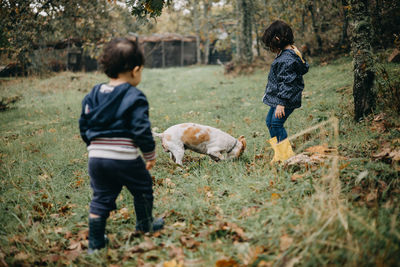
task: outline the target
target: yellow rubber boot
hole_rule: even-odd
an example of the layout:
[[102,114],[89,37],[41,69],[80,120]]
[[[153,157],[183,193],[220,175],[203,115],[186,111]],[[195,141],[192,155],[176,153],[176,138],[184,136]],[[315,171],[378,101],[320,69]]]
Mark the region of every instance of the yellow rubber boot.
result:
[[275,137],[271,139],[270,138],[269,142],[274,151],[274,156],[271,162],[271,163],[278,162],[282,162],[286,160],[295,155],[295,154],[288,139],[287,138],[282,141],[278,143],[276,137]]

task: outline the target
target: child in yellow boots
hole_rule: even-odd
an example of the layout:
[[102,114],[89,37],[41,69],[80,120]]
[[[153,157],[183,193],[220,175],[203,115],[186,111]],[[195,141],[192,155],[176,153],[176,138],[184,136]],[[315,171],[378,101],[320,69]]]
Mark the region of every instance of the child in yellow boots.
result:
[[283,161],[294,155],[288,139],[284,124],[294,109],[301,107],[302,92],[304,88],[304,84],[303,75],[308,72],[309,66],[298,50],[294,45],[294,38],[292,30],[289,25],[282,21],[278,20],[265,29],[262,39],[262,41],[267,48],[277,55],[271,66],[263,99],[263,103],[271,107],[266,118],[266,124],[270,133],[271,138],[270,143],[275,152],[274,161]]

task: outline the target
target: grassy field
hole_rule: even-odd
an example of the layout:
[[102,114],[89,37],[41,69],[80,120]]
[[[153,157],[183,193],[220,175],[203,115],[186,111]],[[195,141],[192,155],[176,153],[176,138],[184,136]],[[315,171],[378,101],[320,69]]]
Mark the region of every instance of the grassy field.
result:
[[[166,226],[164,230],[153,235],[139,235],[135,233],[135,218],[132,198],[125,188],[117,201],[118,208],[108,220],[107,231],[111,242],[108,248],[93,256],[87,256],[88,207],[91,197],[87,167],[87,154],[85,144],[80,140],[78,125],[82,99],[95,83],[107,81],[105,75],[93,73],[61,73],[47,78],[28,78],[3,81],[0,85],[0,96],[4,99],[21,98],[0,114],[0,176],[0,266],[59,265],[86,266],[334,266],[398,266],[400,259],[400,218],[399,201],[400,119],[389,113],[376,114],[357,124],[352,121],[352,65],[350,59],[344,58],[325,65],[313,64],[305,78],[306,85],[302,108],[295,111],[288,120],[286,125],[290,136],[335,116],[339,119],[339,136],[335,138],[334,125],[329,124],[292,139],[296,153],[304,153],[316,161],[290,165],[271,165],[272,153],[267,142],[269,136],[264,122],[268,109],[261,101],[265,87],[267,70],[259,70],[248,76],[226,77],[219,66],[200,66],[164,69],[145,69],[140,87],[148,97],[152,124],[159,133],[176,123],[195,122],[220,128],[236,137],[244,134],[248,145],[244,155],[238,160],[215,163],[207,157],[191,152],[185,153],[184,168],[175,167],[157,140],[157,164],[153,170],[155,197],[155,216],[165,216]],[[400,65],[390,65],[388,69],[398,74]]]

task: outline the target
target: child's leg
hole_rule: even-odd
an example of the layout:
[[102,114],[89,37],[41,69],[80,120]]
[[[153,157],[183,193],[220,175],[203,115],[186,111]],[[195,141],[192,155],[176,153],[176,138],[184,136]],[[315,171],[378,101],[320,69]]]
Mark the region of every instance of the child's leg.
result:
[[[285,108],[285,116],[281,118],[277,118],[275,115],[275,108],[271,119],[270,126],[269,131],[270,129],[271,138],[276,136],[278,141],[279,142],[287,138],[287,133],[284,127],[284,123],[285,123],[287,119],[293,111],[293,109],[291,109]],[[270,112],[272,109],[271,107],[271,109]]]
[[89,168],[90,182],[93,192],[92,200],[90,204],[89,227],[89,253],[91,253],[95,250],[105,247],[106,243],[105,234],[106,221],[109,216],[109,211],[116,209],[115,200],[123,187],[119,182],[116,170],[116,161],[114,160],[95,158],[89,158]]
[[275,113],[275,109],[277,108],[271,107],[270,108],[270,109],[266,117],[266,124],[270,134],[271,138],[273,137],[272,135],[273,133],[271,131],[271,127],[272,117],[273,117]]
[[134,195],[134,205],[136,216],[136,230],[138,231],[149,232],[151,229],[153,221],[152,211],[153,207],[153,194],[151,193],[135,192]]
[[[136,216],[136,230],[146,232],[158,230],[162,228],[163,222],[161,226],[156,224],[153,220],[152,212],[153,206],[153,198],[152,179],[149,172],[146,170],[145,165],[142,159],[138,157],[138,159],[130,161],[126,161],[127,163],[125,174],[126,174],[123,179],[123,183],[128,189],[134,197],[134,204]],[[162,222],[156,221],[160,224]]]

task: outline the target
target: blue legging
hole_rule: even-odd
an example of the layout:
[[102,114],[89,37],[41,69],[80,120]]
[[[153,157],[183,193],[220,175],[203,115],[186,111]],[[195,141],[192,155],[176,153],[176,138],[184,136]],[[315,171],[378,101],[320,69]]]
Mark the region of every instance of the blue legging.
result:
[[294,109],[286,108],[285,109],[285,116],[281,118],[279,118],[275,117],[275,113],[276,107],[271,107],[267,115],[266,120],[266,124],[270,133],[271,138],[275,137],[276,136],[277,137],[277,141],[279,142],[287,138],[287,133],[283,125]]

